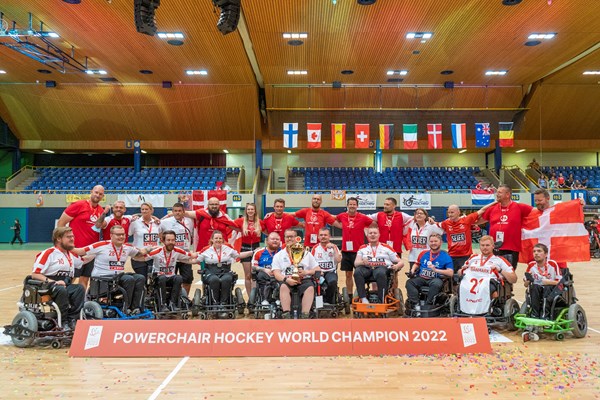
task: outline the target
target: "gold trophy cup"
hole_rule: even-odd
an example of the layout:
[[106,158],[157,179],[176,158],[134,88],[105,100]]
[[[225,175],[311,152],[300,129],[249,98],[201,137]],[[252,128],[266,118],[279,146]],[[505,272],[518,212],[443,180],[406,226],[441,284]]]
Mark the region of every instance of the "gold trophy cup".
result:
[[300,241],[301,240],[298,236],[296,243],[290,246],[288,252],[290,256],[290,260],[292,264],[292,271],[291,278],[299,282],[301,282],[300,271],[304,268],[298,265],[302,260],[304,255],[304,251],[305,251],[304,247]]

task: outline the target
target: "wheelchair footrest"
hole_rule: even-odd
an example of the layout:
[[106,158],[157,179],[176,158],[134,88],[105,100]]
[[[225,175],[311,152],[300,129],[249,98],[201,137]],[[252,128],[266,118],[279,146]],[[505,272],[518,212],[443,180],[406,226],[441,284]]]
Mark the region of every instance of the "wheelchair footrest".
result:
[[13,325],[5,325],[3,334],[13,337],[30,338],[35,336],[36,332],[25,327],[19,324]]

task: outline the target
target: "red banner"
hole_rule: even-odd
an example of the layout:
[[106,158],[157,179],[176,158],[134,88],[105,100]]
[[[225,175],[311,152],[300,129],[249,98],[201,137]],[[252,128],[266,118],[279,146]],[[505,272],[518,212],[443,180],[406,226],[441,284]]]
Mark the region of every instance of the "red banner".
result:
[[159,320],[143,321],[79,320],[69,355],[73,357],[166,357],[185,356],[206,357],[239,356],[323,356],[469,353],[492,353],[485,318],[404,318],[400,319],[256,320],[218,320],[214,321],[192,320]]

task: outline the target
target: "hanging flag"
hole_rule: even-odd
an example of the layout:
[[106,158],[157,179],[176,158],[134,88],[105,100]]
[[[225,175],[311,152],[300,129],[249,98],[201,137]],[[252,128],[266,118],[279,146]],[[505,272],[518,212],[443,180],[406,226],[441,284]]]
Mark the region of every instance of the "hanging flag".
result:
[[514,137],[513,122],[499,122],[499,143],[500,147],[514,147]]
[[345,149],[346,146],[345,141],[345,135],[346,123],[331,123],[332,143],[332,148],[337,149]]
[[466,124],[462,123],[458,124],[459,123],[452,123],[451,127],[452,131],[452,138],[453,148],[466,148]]
[[307,123],[307,148],[314,149],[321,148],[321,123]]
[[428,149],[442,149],[442,124],[427,124],[428,138]]
[[476,139],[476,147],[481,148],[488,148],[490,145],[490,123],[475,123]]
[[519,262],[529,262],[533,260],[533,246],[537,243],[545,244],[548,248],[548,258],[560,262],[590,261],[590,245],[588,232],[585,228],[583,208],[579,199],[557,204],[541,212],[535,207],[522,223],[522,246]]
[[298,148],[298,123],[283,123],[283,148]]
[[370,135],[369,130],[370,132],[370,124],[355,124],[355,148],[369,148]]
[[223,213],[227,212],[227,190],[192,190],[192,210],[204,209],[208,209],[208,200],[213,197],[219,198],[220,209]]
[[403,131],[404,149],[408,149],[412,150],[414,149],[418,149],[417,132],[417,124],[403,124]]
[[394,124],[379,124],[380,144],[380,149],[394,149]]
[[495,200],[495,193],[491,191],[480,189],[472,189],[471,191],[472,205],[485,205],[491,203]]

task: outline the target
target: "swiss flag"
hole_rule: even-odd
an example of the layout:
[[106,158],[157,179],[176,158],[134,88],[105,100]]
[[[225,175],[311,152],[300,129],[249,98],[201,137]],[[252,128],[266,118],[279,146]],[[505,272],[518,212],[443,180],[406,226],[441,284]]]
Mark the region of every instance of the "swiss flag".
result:
[[427,124],[428,138],[428,149],[442,149],[442,124]]
[[560,262],[590,261],[590,251],[588,234],[583,224],[584,220],[583,208],[577,199],[564,203],[560,203],[541,212],[534,208],[522,223],[522,248],[519,261],[527,263],[533,260],[533,246],[537,243],[545,244],[549,249],[548,258]]
[[307,123],[307,148],[312,149],[316,149],[321,148],[321,123]]
[[370,134],[369,130],[371,126],[368,124],[355,124],[355,148],[369,148]]
[[192,193],[192,210],[203,209],[207,209],[208,199],[214,197],[218,198],[220,202],[220,210],[225,214],[227,210],[227,190],[194,190]]

